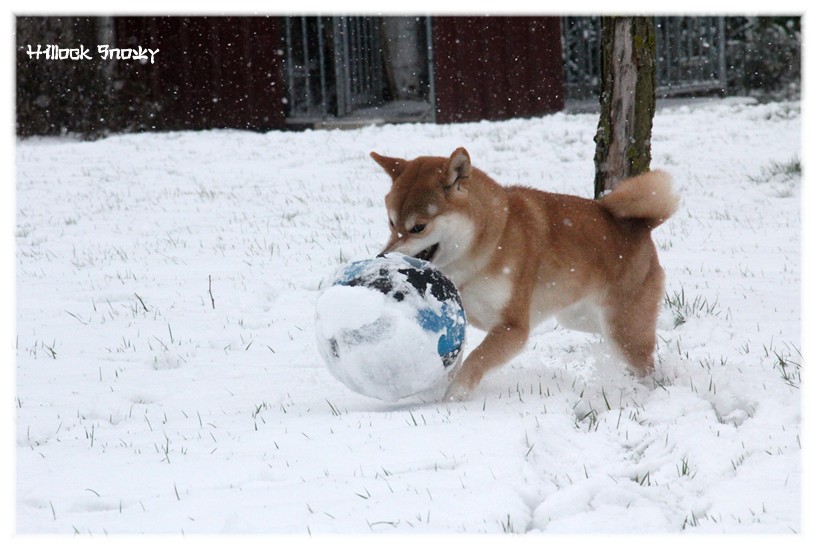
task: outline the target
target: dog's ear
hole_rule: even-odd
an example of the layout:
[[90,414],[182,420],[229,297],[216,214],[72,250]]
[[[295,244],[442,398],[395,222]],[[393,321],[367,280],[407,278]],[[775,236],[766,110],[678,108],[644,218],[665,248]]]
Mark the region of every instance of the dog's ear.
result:
[[396,180],[405,168],[407,161],[403,159],[387,157],[380,155],[372,151],[369,155],[393,178],[391,179]]
[[461,184],[461,180],[466,178],[470,175],[471,169],[470,156],[464,147],[458,147],[445,162],[443,169],[443,173],[445,178],[444,188],[448,189],[457,183],[457,190]]

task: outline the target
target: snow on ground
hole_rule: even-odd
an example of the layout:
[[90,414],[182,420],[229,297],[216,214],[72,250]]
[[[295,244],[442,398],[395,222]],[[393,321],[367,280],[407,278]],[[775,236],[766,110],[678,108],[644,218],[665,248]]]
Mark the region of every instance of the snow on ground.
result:
[[[341,263],[374,255],[388,236],[383,198],[390,181],[367,155],[372,150],[395,156],[445,155],[464,144],[476,165],[501,181],[590,196],[596,114],[558,114],[530,120],[454,125],[408,125],[303,133],[215,131],[114,136],[97,142],[38,139],[17,142],[16,520],[18,533],[102,534],[127,533],[360,533],[788,533],[801,531],[800,352],[800,104],[717,100],[658,111],[654,126],[653,165],[671,171],[684,201],[678,214],[654,233],[667,275],[655,378],[639,381],[614,360],[599,337],[564,330],[551,321],[536,329],[523,355],[486,377],[469,402],[443,404],[435,393],[390,404],[352,393],[330,375],[316,351],[313,305],[329,277]],[[470,329],[469,349],[484,335]]]

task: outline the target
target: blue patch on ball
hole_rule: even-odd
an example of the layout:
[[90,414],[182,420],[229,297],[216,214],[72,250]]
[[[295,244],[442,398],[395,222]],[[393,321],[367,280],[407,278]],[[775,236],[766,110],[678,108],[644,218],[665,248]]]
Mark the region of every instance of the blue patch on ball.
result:
[[342,382],[355,391],[387,400],[395,400],[430,388],[444,377],[462,353],[465,341],[466,319],[460,296],[454,284],[440,271],[429,262],[401,254],[389,254],[350,263],[340,270],[330,286],[318,301],[316,324],[318,347],[331,372]]

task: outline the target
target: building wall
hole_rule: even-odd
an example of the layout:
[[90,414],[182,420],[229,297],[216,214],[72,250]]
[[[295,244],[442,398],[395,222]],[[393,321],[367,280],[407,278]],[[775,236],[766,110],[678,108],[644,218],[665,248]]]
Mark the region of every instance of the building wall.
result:
[[[223,128],[263,130],[286,128],[285,26],[283,17],[60,17],[17,18],[17,133],[23,135],[72,132],[90,135],[103,135],[107,132]],[[432,17],[433,95],[437,122],[445,123],[539,115],[563,109],[563,74],[559,17]],[[26,44],[57,44],[67,47],[113,39],[117,48],[159,48],[155,63],[93,60],[79,64],[27,59]],[[423,38],[417,48],[426,48],[424,29]]]
[[[283,128],[285,124],[285,83],[281,52],[283,47],[281,19],[273,17],[177,17],[143,18],[117,18],[116,34],[121,45],[145,43],[161,48],[161,61],[153,71],[152,86],[161,103],[165,125],[183,128],[231,127],[260,129]],[[564,81],[559,17],[432,17],[436,121],[442,123],[506,119],[514,117],[535,116],[562,110],[564,105]]]
[[279,17],[116,17],[116,33],[118,47],[147,46],[160,49],[155,66],[144,68],[144,74],[132,76],[126,80],[125,87],[137,80],[149,80],[149,92],[159,104],[157,129],[240,128],[262,130],[284,127],[284,81],[281,73],[282,43]]
[[433,47],[437,122],[450,123],[483,120],[496,120],[518,117],[535,116],[562,110],[564,106],[564,78],[559,17],[433,17]]

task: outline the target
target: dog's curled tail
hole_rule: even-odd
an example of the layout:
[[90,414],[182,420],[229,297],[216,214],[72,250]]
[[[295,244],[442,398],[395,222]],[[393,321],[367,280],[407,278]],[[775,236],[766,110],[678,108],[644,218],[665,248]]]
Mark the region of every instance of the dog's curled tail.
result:
[[669,174],[660,170],[653,170],[620,182],[613,191],[599,199],[599,203],[615,217],[623,219],[642,219],[650,230],[661,224],[674,214],[679,206],[680,198],[672,189],[671,178]]

